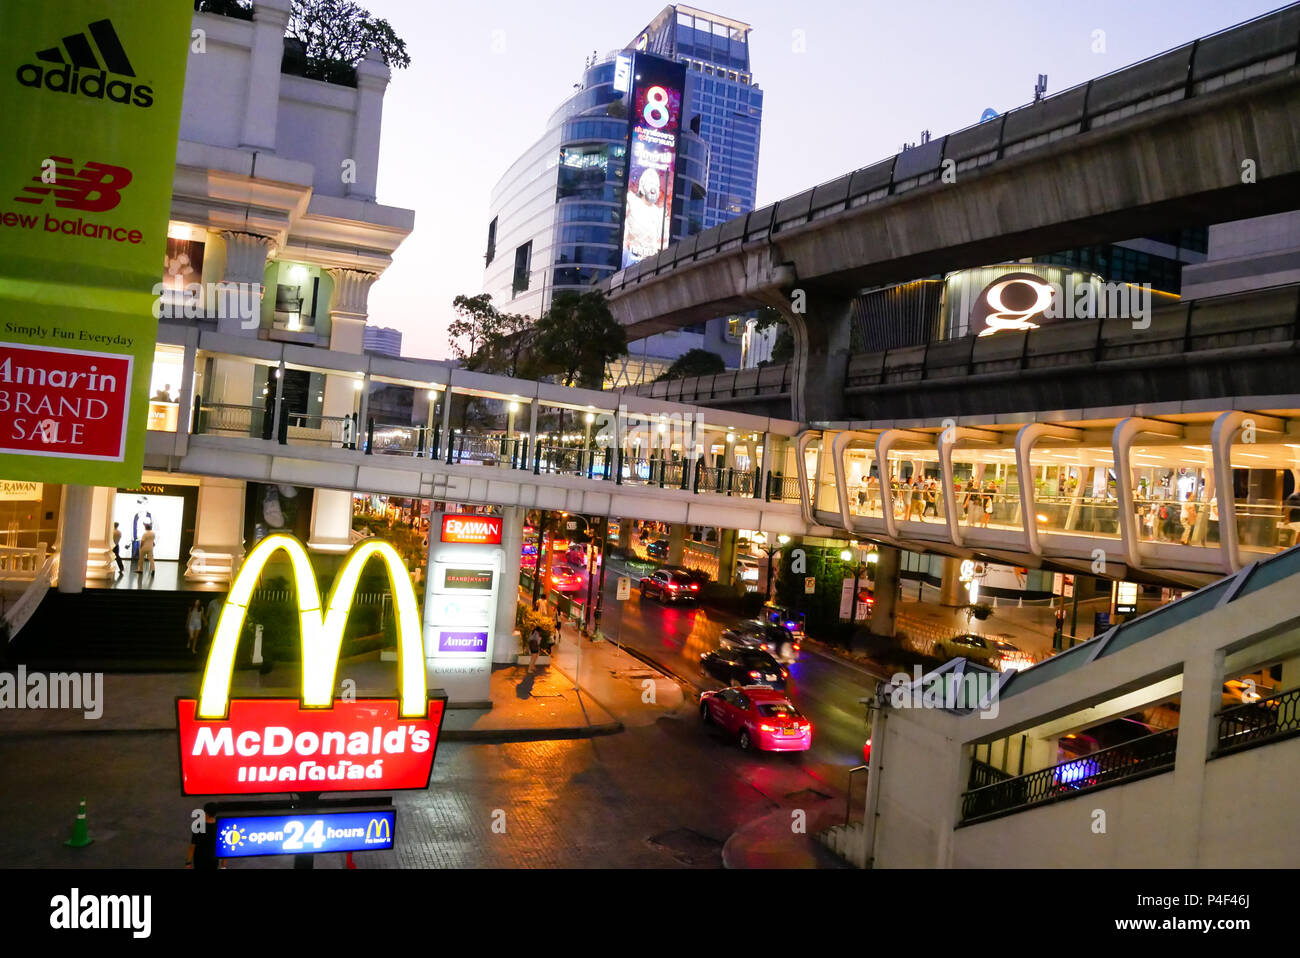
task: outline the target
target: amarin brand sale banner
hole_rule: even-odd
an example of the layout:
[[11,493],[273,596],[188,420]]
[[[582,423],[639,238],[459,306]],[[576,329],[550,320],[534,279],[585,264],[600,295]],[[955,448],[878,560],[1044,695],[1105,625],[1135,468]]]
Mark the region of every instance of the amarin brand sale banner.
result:
[[5,0],[0,5],[0,111],[6,130],[0,156],[0,474],[3,478],[128,487],[140,480],[147,418],[148,390],[157,326],[152,310],[152,290],[162,274],[192,12],[189,2],[131,3],[107,0]]

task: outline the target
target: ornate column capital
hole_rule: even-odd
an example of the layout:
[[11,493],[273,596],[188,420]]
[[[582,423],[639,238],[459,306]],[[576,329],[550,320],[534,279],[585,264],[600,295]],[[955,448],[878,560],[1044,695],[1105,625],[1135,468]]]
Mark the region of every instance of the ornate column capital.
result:
[[368,314],[368,294],[371,287],[378,277],[376,273],[348,268],[332,268],[327,271],[335,283],[330,305],[330,314],[332,318],[341,314],[344,318],[356,318],[364,321]]
[[275,255],[276,245],[274,240],[264,235],[241,231],[222,231],[221,235],[226,245],[226,261],[223,282],[236,282],[262,284],[267,259]]

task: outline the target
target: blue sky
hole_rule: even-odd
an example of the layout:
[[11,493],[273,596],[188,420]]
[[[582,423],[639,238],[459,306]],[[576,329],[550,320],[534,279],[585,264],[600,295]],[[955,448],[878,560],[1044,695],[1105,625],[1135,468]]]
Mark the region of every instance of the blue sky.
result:
[[[765,92],[757,203],[762,205],[891,155],[926,129],[936,136],[973,124],[988,106],[1000,112],[1031,100],[1036,75],[1047,73],[1049,94],[1276,8],[1280,3],[1261,0],[935,0],[846,2],[842,0],[708,0],[694,6],[752,23],[751,56],[754,77]],[[476,3],[445,3],[438,0],[360,0],[374,15],[387,18],[406,42],[414,64],[395,73],[385,101],[378,201],[416,210],[416,228],[370,296],[370,322],[403,330],[406,355],[444,359],[450,355],[445,331],[455,294],[481,292],[490,192],[503,171],[543,132],[545,120],[579,81],[586,56],[622,47],[665,6],[652,0],[582,3],[547,0],[482,0]],[[805,52],[798,52],[795,31],[801,31]]]

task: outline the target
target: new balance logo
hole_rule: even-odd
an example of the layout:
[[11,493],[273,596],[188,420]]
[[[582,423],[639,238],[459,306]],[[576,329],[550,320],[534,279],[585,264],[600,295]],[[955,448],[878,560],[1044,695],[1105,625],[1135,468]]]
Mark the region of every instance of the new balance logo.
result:
[[36,52],[35,57],[41,63],[28,63],[19,67],[16,76],[21,85],[36,89],[43,87],[49,91],[74,94],[147,108],[154,104],[152,87],[120,79],[110,79],[108,74],[133,78],[137,75],[110,19],[103,19],[89,24],[86,31],[63,37],[61,44]]
[[47,196],[54,196],[56,207],[98,213],[107,212],[117,207],[121,200],[121,190],[131,183],[134,174],[127,168],[89,160],[79,172],[72,165],[73,161],[65,157],[51,157],[56,162],[54,183],[46,183],[42,175],[33,176],[31,185],[24,187],[14,201],[37,205],[43,204]]

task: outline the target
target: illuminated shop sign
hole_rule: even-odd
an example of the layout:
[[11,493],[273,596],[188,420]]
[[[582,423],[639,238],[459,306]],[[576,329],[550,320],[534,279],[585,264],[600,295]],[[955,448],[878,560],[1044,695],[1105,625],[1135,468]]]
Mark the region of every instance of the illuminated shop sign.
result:
[[445,543],[480,544],[501,544],[502,519],[497,517],[470,515],[449,514],[443,516],[440,540]]
[[392,849],[396,823],[396,810],[390,808],[373,811],[307,813],[291,815],[272,815],[216,816],[216,857],[220,859],[277,855],[367,851]]
[[487,651],[488,632],[484,630],[478,631],[453,631],[439,630],[437,649],[438,653],[455,653],[460,652],[483,653]]
[[1134,582],[1120,581],[1117,587],[1117,598],[1116,611],[1120,614],[1131,614],[1137,612],[1138,590],[1138,584]]
[[1054,286],[1031,273],[1009,273],[992,282],[981,291],[971,312],[970,329],[982,337],[1005,331],[1022,331],[1039,328],[1039,320],[1052,305]]
[[669,243],[677,150],[685,76],[685,65],[638,53],[634,62],[635,82],[632,89],[627,152],[627,192],[625,201],[622,263],[623,268],[661,251]]
[[[177,699],[183,794],[194,795],[413,789],[427,788],[446,700],[428,696],[420,618],[411,581],[399,554],[388,542],[365,539],[348,554],[323,607],[308,554],[301,542],[287,535],[274,534],[259,541],[245,561],[223,607],[204,672],[199,699]],[[295,583],[302,643],[302,698],[230,699],[237,643],[260,571],[277,551],[287,554]],[[383,560],[391,586],[398,641],[399,694],[397,698],[335,700],[337,666],[347,619],[362,569],[373,556]]]
[[463,590],[492,591],[494,577],[492,569],[445,568],[442,573],[445,588],[451,590]]

